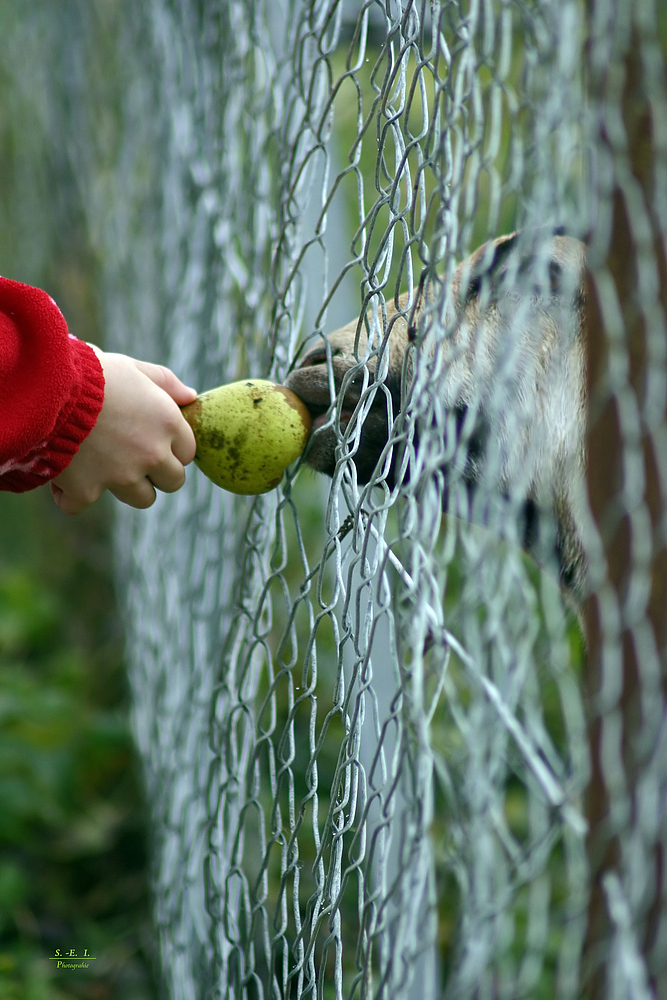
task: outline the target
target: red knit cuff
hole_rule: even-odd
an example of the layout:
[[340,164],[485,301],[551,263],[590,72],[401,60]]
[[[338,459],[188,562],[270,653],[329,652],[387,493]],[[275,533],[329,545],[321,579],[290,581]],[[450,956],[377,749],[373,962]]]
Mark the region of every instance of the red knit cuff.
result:
[[5,471],[0,466],[0,490],[20,493],[37,487],[56,477],[67,468],[82,442],[94,427],[102,407],[104,398],[104,376],[100,362],[92,347],[70,335],[69,342],[72,360],[76,371],[76,378],[71,390],[69,398],[61,409],[52,432],[25,456],[10,463],[10,468]]

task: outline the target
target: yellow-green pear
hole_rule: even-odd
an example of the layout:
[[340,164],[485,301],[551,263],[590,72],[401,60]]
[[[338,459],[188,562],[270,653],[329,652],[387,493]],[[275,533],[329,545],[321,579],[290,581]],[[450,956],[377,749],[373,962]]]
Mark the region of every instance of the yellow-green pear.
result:
[[194,462],[213,482],[231,492],[239,494],[259,494],[267,492],[278,485],[286,467],[304,451],[311,423],[310,414],[300,398],[284,386],[262,379],[247,379],[215,388],[200,395],[181,410],[194,431],[197,447]]

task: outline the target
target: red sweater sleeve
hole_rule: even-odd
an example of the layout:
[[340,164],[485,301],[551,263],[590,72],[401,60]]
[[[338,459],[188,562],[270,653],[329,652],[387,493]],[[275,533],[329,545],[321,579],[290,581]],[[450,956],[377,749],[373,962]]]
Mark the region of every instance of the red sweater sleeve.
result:
[[65,320],[52,298],[42,290],[0,277],[0,490],[22,492],[34,488],[59,475],[68,465],[84,439],[95,424],[103,403],[104,379],[98,358],[90,347],[69,334]]

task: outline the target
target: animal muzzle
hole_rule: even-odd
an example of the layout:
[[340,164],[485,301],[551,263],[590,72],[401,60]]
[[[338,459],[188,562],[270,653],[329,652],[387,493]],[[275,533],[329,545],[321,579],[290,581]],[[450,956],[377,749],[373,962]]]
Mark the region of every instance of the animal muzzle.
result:
[[[338,421],[334,418],[330,389],[330,369],[326,363],[315,363],[307,356],[303,364],[289,375],[285,384],[302,399],[311,414],[312,424],[309,443],[305,455],[306,462],[318,471],[333,475],[340,453],[341,436],[345,431],[361,399],[363,389],[371,384],[362,371],[349,378],[345,377],[353,366],[333,363],[333,380],[338,410]],[[360,439],[355,443],[353,456],[359,482],[367,482],[372,478],[376,465],[388,438],[388,412],[385,389],[378,386],[370,408],[363,418]],[[341,402],[344,385],[345,393]],[[393,407],[395,415],[398,407]]]

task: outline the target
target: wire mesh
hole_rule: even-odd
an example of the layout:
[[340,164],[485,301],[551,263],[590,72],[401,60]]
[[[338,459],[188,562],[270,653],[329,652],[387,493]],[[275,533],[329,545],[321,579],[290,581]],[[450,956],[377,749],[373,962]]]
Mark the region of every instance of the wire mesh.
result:
[[[320,412],[311,450],[274,493],[251,500],[223,495],[197,474],[149,512],[118,514],[118,578],[127,614],[135,732],[143,757],[153,820],[154,889],[166,994],[173,997],[549,997],[665,995],[663,850],[665,785],[664,717],[665,210],[664,63],[652,4],[519,0],[282,0],[153,0],[146,5],[71,4],[56,28],[47,4],[42,16],[60,42],[43,65],[55,88],[50,128],[66,136],[103,266],[107,330],[115,348],[164,362],[202,389],[251,374],[294,380],[317,349],[334,405]],[[331,481],[309,470],[318,437],[330,441]],[[366,429],[379,412],[387,430],[368,465]],[[469,258],[480,244],[517,229],[519,237]],[[625,517],[629,526],[618,556],[612,552]],[[350,320],[341,341],[324,338]]]

